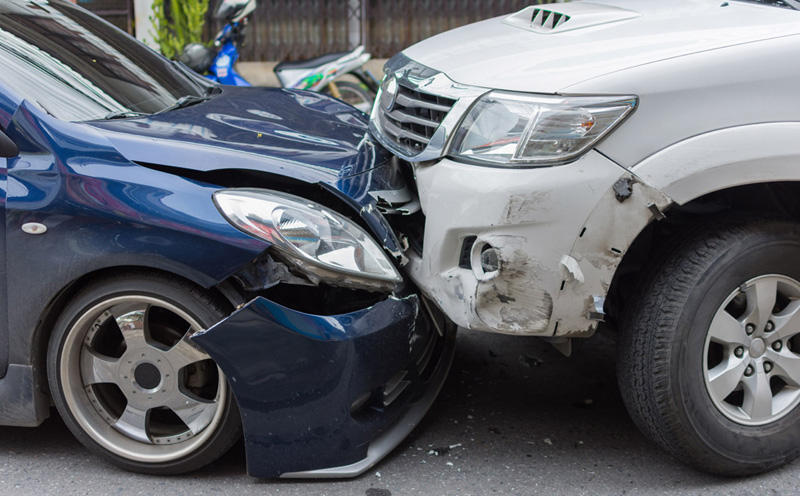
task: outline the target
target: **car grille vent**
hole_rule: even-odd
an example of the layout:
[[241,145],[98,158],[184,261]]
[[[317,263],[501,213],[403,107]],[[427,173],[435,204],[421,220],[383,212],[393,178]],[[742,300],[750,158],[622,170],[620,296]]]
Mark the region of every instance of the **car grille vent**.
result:
[[426,147],[434,133],[454,104],[456,100],[421,92],[398,83],[395,97],[386,92],[382,93],[380,108],[381,125],[385,134],[403,149],[411,156],[419,154]]
[[544,30],[552,30],[562,25],[570,20],[570,16],[553,11],[538,8],[534,8],[532,13],[531,22],[532,27],[538,28]]
[[392,377],[384,387],[383,400],[383,407],[386,408],[390,406],[410,384],[410,381],[404,380],[408,372],[404,370]]

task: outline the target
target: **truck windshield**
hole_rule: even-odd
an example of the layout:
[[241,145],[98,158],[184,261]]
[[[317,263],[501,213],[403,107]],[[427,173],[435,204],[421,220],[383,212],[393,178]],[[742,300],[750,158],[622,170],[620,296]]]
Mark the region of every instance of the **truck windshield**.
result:
[[781,7],[791,9],[800,10],[800,3],[796,0],[736,0],[738,1],[768,5],[777,7]]
[[37,104],[53,116],[67,121],[82,121],[158,112],[173,107],[181,97],[203,97],[204,91],[200,86],[167,60],[123,32],[84,10],[71,4],[57,0],[4,0],[0,5],[0,86],[5,86],[19,97]]

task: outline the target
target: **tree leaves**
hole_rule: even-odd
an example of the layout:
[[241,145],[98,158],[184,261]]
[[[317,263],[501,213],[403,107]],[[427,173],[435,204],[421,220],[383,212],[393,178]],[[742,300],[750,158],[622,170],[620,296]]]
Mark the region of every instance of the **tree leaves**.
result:
[[150,18],[155,27],[154,38],[159,45],[162,54],[168,58],[173,59],[179,54],[188,43],[202,42],[203,27],[205,23],[205,18],[210,0],[169,0],[168,9],[165,3],[168,0],[153,0],[153,6],[154,18]]

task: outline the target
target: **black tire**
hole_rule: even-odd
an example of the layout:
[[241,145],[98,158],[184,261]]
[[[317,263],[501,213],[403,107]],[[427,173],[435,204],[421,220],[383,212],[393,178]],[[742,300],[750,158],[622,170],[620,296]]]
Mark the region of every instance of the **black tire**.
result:
[[[800,334],[800,325],[789,323],[780,331],[788,337],[780,339],[773,320],[796,307],[787,301],[800,295],[800,226],[795,222],[739,215],[697,225],[661,253],[665,255],[645,272],[623,321],[618,348],[618,377],[622,395],[631,417],[644,434],[681,461],[712,473],[731,476],[755,474],[781,466],[800,455],[800,390],[779,382],[797,378],[766,362],[800,359],[793,350],[800,352],[800,341],[795,345],[791,337]],[[759,314],[766,322],[761,329],[747,323],[759,321]]]
[[131,272],[98,280],[75,295],[60,315],[50,339],[47,356],[48,378],[54,402],[66,425],[84,445],[120,467],[136,472],[163,475],[184,473],[198,469],[221,457],[241,436],[241,420],[233,394],[223,374],[208,356],[187,339],[188,335],[216,323],[228,313],[226,306],[202,289],[181,279],[139,272]]
[[[371,94],[367,87],[361,83],[357,83],[346,81],[338,81],[334,83],[338,89],[341,96],[340,99],[346,103],[366,113],[370,113],[374,100],[375,95]],[[329,95],[329,88],[327,85],[324,90]]]

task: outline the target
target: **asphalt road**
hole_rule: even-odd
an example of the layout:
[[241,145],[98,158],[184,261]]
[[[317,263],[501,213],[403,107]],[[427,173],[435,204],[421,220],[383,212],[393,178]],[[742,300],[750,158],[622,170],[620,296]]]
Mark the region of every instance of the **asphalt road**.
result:
[[89,453],[73,438],[56,415],[36,429],[0,428],[0,495],[221,495],[363,495],[367,496],[432,495],[594,495],[611,494],[654,495],[788,495],[800,493],[800,462],[762,476],[745,479],[718,478],[695,471],[668,457],[644,440],[627,416],[614,379],[613,343],[600,335],[587,342],[569,360],[539,340],[465,332],[460,333],[455,364],[443,392],[422,424],[387,459],[358,479],[341,481],[286,481],[256,480],[246,475],[243,445],[238,445],[217,464],[198,473],[177,477],[151,477],[123,472]]

